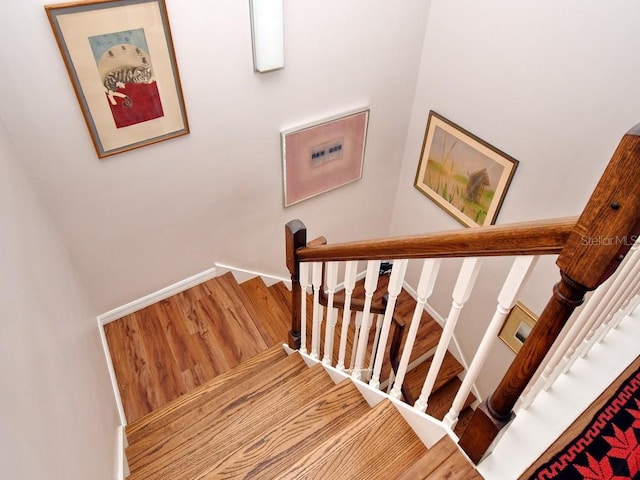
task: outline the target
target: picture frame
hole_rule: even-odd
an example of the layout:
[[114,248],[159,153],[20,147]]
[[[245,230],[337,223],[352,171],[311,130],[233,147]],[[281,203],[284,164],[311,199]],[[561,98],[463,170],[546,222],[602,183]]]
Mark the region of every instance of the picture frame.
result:
[[528,337],[537,320],[537,316],[522,303],[517,302],[510,312],[506,319],[504,324],[501,329],[498,336],[513,352],[518,353],[521,348]]
[[62,56],[98,157],[102,158],[187,134],[189,127],[166,7],[165,0],[86,0],[77,2],[48,5],[44,7]]
[[281,131],[283,183],[283,203],[285,208],[356,181],[362,177],[369,113],[369,108],[361,108],[305,125]]
[[416,188],[462,224],[468,227],[484,226],[494,224],[519,162],[507,154],[490,145],[473,134],[443,117],[434,111],[430,111],[414,184]]

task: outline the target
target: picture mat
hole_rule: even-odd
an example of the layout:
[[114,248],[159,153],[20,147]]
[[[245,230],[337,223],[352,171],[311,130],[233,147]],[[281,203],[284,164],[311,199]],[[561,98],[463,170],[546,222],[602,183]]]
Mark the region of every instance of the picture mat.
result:
[[[94,5],[81,5],[69,9],[70,13],[53,10],[51,14],[58,26],[62,42],[61,47],[70,62],[70,72],[77,84],[79,99],[87,111],[86,119],[100,150],[106,154],[124,147],[130,148],[141,143],[151,143],[150,140],[183,130],[187,127],[183,114],[182,103],[174,72],[168,28],[164,23],[159,3],[154,1],[139,3],[126,3],[120,6],[98,3]],[[153,65],[153,71],[160,95],[164,112],[162,117],[123,128],[116,128],[106,97],[103,82],[100,76],[88,38],[97,35],[138,29],[143,27]]]
[[[284,206],[286,207],[360,179],[362,174],[369,110],[367,109],[299,128],[282,131],[284,192]],[[336,158],[321,162],[312,158],[313,153],[319,146],[332,145],[341,140],[341,155],[336,155]]]
[[[459,127],[449,123],[433,112],[430,115],[415,182],[416,188],[436,202],[451,215],[462,223],[468,226],[476,226],[494,224],[505,194],[518,162],[505,154],[494,149]],[[456,174],[463,175],[486,168],[491,182],[490,186],[494,193],[482,222],[478,223],[464,212],[451,203],[429,185],[429,160],[443,160],[443,154],[446,164],[453,163]],[[443,140],[445,144],[444,153],[442,148]]]

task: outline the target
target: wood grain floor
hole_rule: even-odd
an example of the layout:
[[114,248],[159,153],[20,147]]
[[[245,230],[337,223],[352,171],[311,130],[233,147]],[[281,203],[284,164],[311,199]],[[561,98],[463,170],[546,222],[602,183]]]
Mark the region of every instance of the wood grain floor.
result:
[[208,281],[104,326],[127,421],[132,422],[217,376],[233,368],[271,346],[286,340],[286,336],[277,338],[286,327],[270,329],[261,324],[256,326],[249,312],[251,302],[230,273]]

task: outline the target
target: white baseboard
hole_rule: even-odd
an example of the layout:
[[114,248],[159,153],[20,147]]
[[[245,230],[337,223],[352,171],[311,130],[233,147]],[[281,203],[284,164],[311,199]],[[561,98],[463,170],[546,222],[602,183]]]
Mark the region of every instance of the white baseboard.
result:
[[132,302],[104,313],[97,317],[98,328],[106,360],[115,400],[121,424],[126,427],[127,422],[121,399],[118,385],[104,329],[105,325],[124,316],[135,312],[151,305],[206,281],[216,276],[216,268],[214,267],[205,271],[171,285]]
[[126,456],[125,449],[128,445],[125,433],[124,425],[117,428],[116,436],[115,467],[115,480],[125,480],[127,476],[129,476],[130,472]]
[[142,309],[167,298],[190,288],[213,278],[218,275],[216,268],[214,267],[209,269],[150,294],[97,316],[99,322],[101,326]]
[[114,395],[114,397],[122,428],[127,424],[127,422],[121,398],[113,364],[104,328],[104,324],[101,323],[98,317],[98,328],[103,349],[107,365],[109,375]]
[[218,271],[218,276],[228,272],[231,272],[238,283],[241,283],[257,276],[261,277],[267,286],[270,286],[281,281],[286,285],[288,289],[291,289],[291,281],[290,279],[260,272],[249,270],[216,262],[215,266]]

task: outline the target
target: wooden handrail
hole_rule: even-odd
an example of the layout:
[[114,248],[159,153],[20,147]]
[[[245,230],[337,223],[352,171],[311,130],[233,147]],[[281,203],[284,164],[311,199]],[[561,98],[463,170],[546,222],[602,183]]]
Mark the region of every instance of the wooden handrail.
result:
[[400,258],[404,259],[462,257],[475,256],[501,256],[559,254],[576,224],[578,216],[557,219],[492,226],[415,236],[410,236],[324,245],[309,246],[301,248],[295,253],[300,262],[319,261],[378,260]]
[[[287,223],[287,265],[292,275],[292,283],[296,284],[300,262],[435,258],[559,254],[557,264],[560,270],[560,281],[553,289],[552,296],[524,344],[496,389],[475,412],[459,443],[473,462],[478,463],[491,448],[500,431],[514,416],[512,409],[545,357],[575,308],[583,302],[585,293],[598,287],[616,270],[635,241],[640,235],[640,123],[623,137],[580,217],[492,226],[419,236],[402,237],[328,245],[306,246],[306,227],[298,220]],[[290,343],[295,342],[295,333],[297,328],[299,345],[300,310],[296,312],[295,299],[299,297],[300,288],[298,283],[297,295],[294,287],[294,310]]]
[[598,287],[615,271],[640,233],[640,123],[623,137],[556,262],[560,269],[561,281],[554,287],[552,296],[539,318],[526,341],[496,389],[475,412],[459,443],[473,462],[478,463],[491,448],[500,431],[514,416],[512,409],[553,344],[575,308],[583,302],[585,293]]

